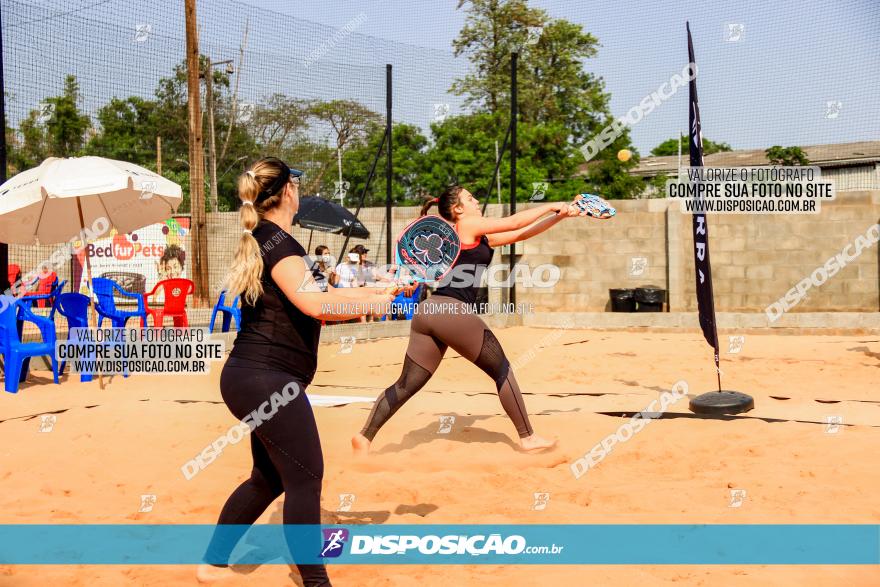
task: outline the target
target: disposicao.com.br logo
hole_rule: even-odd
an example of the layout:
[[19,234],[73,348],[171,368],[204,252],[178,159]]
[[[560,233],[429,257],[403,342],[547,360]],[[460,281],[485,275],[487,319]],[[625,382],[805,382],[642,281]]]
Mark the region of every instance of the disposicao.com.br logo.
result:
[[503,556],[560,554],[565,546],[555,544],[536,546],[529,546],[524,536],[517,534],[503,535],[499,533],[483,534],[451,534],[439,535],[393,534],[381,535],[349,534],[346,529],[325,530],[321,557],[337,557],[343,552],[345,543],[350,542],[347,555],[423,556],[440,555],[469,555],[475,557],[488,555]]

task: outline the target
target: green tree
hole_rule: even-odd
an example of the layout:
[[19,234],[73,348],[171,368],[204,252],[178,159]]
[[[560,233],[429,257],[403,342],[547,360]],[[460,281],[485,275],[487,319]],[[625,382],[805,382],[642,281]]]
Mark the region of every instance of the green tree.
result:
[[[217,138],[218,204],[220,210],[232,210],[238,207],[237,186],[237,177],[248,163],[259,154],[256,142],[232,109],[229,76],[224,72],[214,68],[211,73],[214,95],[215,133]],[[184,193],[188,195],[189,180],[179,181],[181,173],[189,174],[189,130],[187,96],[187,72],[185,62],[175,66],[171,76],[160,80],[155,92],[156,98],[152,127],[145,127],[154,135],[148,138],[155,143],[156,136],[162,136],[163,175],[188,187]],[[203,135],[206,148],[209,135],[207,131],[208,117],[203,115]],[[200,56],[201,71],[208,71],[208,59],[204,56]],[[227,132],[231,125],[232,129],[228,149],[223,149]],[[206,189],[209,175],[205,172]],[[200,96],[206,96],[203,89]]]
[[286,150],[305,140],[304,132],[309,128],[308,102],[292,98],[276,92],[254,106],[252,114],[244,123],[247,132],[254,138],[262,155],[272,154],[278,156]]
[[[426,158],[428,140],[417,126],[406,124],[395,124],[392,128],[392,135],[394,152],[392,162],[392,198],[395,205],[414,205],[427,193],[424,183],[427,169]],[[362,193],[377,151],[385,132],[385,126],[374,125],[371,129],[366,141],[351,148],[344,152],[343,161],[344,179],[350,182],[348,194],[344,203],[350,207],[356,207]],[[374,177],[365,197],[365,206],[382,206],[385,201],[385,154],[378,161]]]
[[[521,168],[544,169],[541,180],[582,185],[583,179],[570,179],[585,161],[578,147],[601,131],[612,119],[603,80],[585,71],[583,63],[597,54],[599,41],[578,25],[562,19],[551,19],[545,11],[529,7],[526,0],[460,0],[458,7],[467,10],[465,25],[453,45],[455,54],[467,56],[472,65],[471,73],[453,83],[452,92],[465,96],[465,103],[480,113],[497,114],[506,118],[510,102],[510,60],[512,52],[519,51],[518,86],[518,107],[520,114],[520,135],[530,138],[527,152],[525,140],[519,140],[522,150],[518,161]],[[585,168],[588,174],[587,185],[609,198],[633,198],[642,191],[643,183],[626,172],[637,163],[637,156],[624,164],[616,158],[618,150],[625,148],[635,151],[630,143],[628,130],[624,130],[611,146],[603,150]],[[538,174],[526,171],[517,173],[527,182]],[[528,151],[548,160],[526,161]],[[506,122],[493,137],[503,137]],[[539,124],[552,132],[538,131]],[[495,163],[490,143],[490,162]],[[527,135],[530,125],[535,125],[532,134]],[[492,166],[481,173],[491,174]]]
[[458,9],[465,8],[467,14],[464,26],[453,43],[455,57],[465,55],[473,66],[470,72],[461,79],[454,82],[451,89],[453,93],[465,96],[465,105],[480,111],[497,112],[505,108],[504,103],[509,104],[510,80],[510,54],[523,45],[528,35],[529,27],[538,27],[544,24],[547,16],[542,10],[529,8],[526,0],[459,0]]
[[786,166],[802,166],[809,165],[810,162],[802,149],[796,146],[790,147],[783,147],[776,145],[765,150],[765,154],[771,165]]
[[[310,127],[319,133],[323,132],[326,137],[326,143],[313,148],[313,155],[319,155],[320,159],[313,162],[316,172],[309,183],[323,193],[333,193],[339,174],[331,171],[338,167],[339,157],[345,158],[345,150],[366,145],[368,137],[385,131],[380,125],[383,119],[380,115],[354,100],[333,100],[329,101],[313,101],[307,109]],[[365,175],[369,170],[361,169],[345,169],[343,181],[350,181],[345,175],[352,176],[352,172]]]
[[[679,140],[681,147],[681,152],[686,156],[689,152],[689,137],[684,135],[677,138],[671,138],[661,143],[651,150],[651,154],[655,156],[668,156],[677,155],[679,151]],[[703,154],[707,155],[719,152],[728,152],[732,150],[729,144],[721,142],[714,142],[704,137],[702,141],[703,149]]]
[[25,157],[22,151],[22,142],[14,128],[7,125],[5,130],[6,134],[7,161],[8,169],[8,176],[10,177],[30,167]]
[[78,105],[80,100],[79,89],[75,76],[67,75],[65,79],[63,92],[61,96],[46,99],[47,103],[54,105],[54,111],[46,123],[46,129],[50,154],[59,157],[72,157],[77,155],[84,144],[86,132],[91,127],[91,122],[88,116],[80,113]]
[[[490,193],[489,200],[495,202],[496,182],[492,175],[495,165],[495,141],[502,142],[507,118],[500,114],[476,113],[451,117],[432,125],[433,144],[425,156],[425,171],[422,175],[422,187],[429,193],[436,195],[453,182],[464,185],[481,199]],[[548,184],[544,196],[544,200],[566,200],[589,189],[591,185],[588,178],[577,174],[578,167],[583,158],[567,141],[565,129],[560,122],[543,124],[521,123],[518,129],[518,147],[517,192],[521,201],[535,195],[535,184]],[[499,170],[502,186],[502,201],[509,201],[509,180],[510,166],[509,153],[503,153]]]
[[132,162],[155,170],[156,155],[157,119],[156,114],[157,102],[137,97],[130,97],[125,99],[113,98],[105,105],[98,110],[96,117],[101,129],[88,143],[85,150],[86,154],[99,156]]
[[312,103],[308,111],[310,115],[319,121],[326,124],[332,132],[336,148],[343,150],[352,143],[364,142],[369,131],[382,122],[382,116],[356,101],[352,100],[332,100],[330,101],[316,101]]
[[[628,172],[639,164],[640,155],[630,142],[627,128],[607,147],[584,166],[586,170],[587,191],[612,199],[628,199],[638,197],[644,192],[645,188],[644,180]],[[618,158],[618,153],[625,149],[630,150],[631,158],[625,162],[621,162]]]
[[453,45],[456,56],[465,55],[473,65],[471,72],[452,84],[452,93],[465,96],[465,104],[477,110],[493,113],[508,112],[510,101],[510,59],[513,52],[519,52],[518,85],[518,108],[522,122],[541,123],[562,122],[569,130],[569,139],[580,142],[600,129],[599,122],[605,118],[609,96],[605,94],[603,81],[584,69],[583,62],[597,55],[599,44],[594,36],[583,31],[581,26],[562,19],[550,19],[545,11],[528,7],[527,0],[459,0],[459,8],[466,7],[467,15],[465,24]]
[[584,69],[583,62],[598,55],[599,42],[594,36],[584,32],[581,26],[565,20],[546,20],[539,35],[535,37],[532,44],[526,44],[522,55],[523,67],[518,71],[519,101],[518,105],[523,121],[537,123],[561,123],[569,130],[570,140],[579,144],[600,130],[599,122],[608,111],[610,96],[605,91],[604,82]]
[[[237,106],[233,109],[233,98],[228,74],[217,69],[213,69],[213,87],[215,142],[215,150],[217,158],[218,210],[223,211],[237,210],[239,203],[237,184],[238,177],[249,164],[259,156],[260,150],[258,143],[246,124],[247,116],[243,117]],[[206,151],[209,147],[208,116],[203,116],[205,127],[205,139]],[[206,181],[209,181],[209,175],[206,171]]]
[[155,131],[157,135],[161,136],[163,156],[163,171],[184,171],[188,173],[189,141],[188,109],[187,104],[187,74],[185,62],[175,66],[170,77],[160,79],[156,88]]
[[68,75],[65,79],[62,95],[45,98],[39,109],[31,110],[26,118],[19,123],[17,137],[11,128],[7,128],[7,144],[9,165],[13,171],[17,172],[37,166],[47,157],[70,157],[80,155],[87,131],[91,128],[91,122],[88,116],[81,113],[78,105],[80,101],[79,88],[74,76]]
[[31,110],[26,118],[19,123],[19,130],[20,140],[7,141],[7,145],[14,145],[9,156],[10,166],[19,172],[37,166],[45,159],[50,156],[50,150],[47,131],[45,125],[40,118],[40,110]]
[[[491,174],[495,166],[494,142],[503,140],[506,120],[500,115],[484,112],[449,117],[431,125],[432,137],[432,145],[426,155],[423,179],[426,190],[435,197],[448,185],[459,184],[469,188],[474,194],[481,195],[488,189],[494,190],[495,181]],[[509,174],[509,159],[505,157],[502,161],[500,173],[505,180]]]

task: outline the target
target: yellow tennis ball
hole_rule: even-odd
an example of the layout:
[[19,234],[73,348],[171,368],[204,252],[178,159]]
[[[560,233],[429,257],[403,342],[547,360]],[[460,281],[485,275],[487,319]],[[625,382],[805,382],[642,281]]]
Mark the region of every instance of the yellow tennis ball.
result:
[[623,149],[618,152],[617,157],[621,162],[625,162],[629,160],[631,158],[632,154],[630,150],[626,149]]

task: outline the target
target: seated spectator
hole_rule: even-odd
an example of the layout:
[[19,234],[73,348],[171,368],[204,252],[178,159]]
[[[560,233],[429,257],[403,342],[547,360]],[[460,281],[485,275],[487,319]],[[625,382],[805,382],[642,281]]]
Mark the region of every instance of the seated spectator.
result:
[[374,263],[368,260],[368,254],[369,250],[363,245],[356,245],[351,251],[358,253],[359,257],[358,278],[363,285],[377,285],[381,286],[391,283],[395,281],[395,276],[393,271],[382,271],[378,270]]
[[[357,279],[362,286],[386,287],[395,281],[395,276],[393,272],[383,271],[378,271],[374,263],[368,260],[368,254],[369,250],[363,245],[359,244],[352,248],[352,252],[357,254],[359,258],[357,266]],[[363,318],[368,322],[381,320],[382,316],[372,316],[368,315]],[[408,289],[411,296],[411,291],[415,289],[414,285],[412,289]]]
[[313,262],[312,271],[316,281],[323,291],[327,291],[328,286],[336,286],[336,274],[334,268],[334,260],[327,246],[321,245],[315,248],[315,258]]
[[336,287],[342,287],[346,288],[355,287],[360,287],[366,284],[360,271],[360,256],[356,250],[357,247],[353,247],[349,252],[346,261],[338,264],[335,269],[336,279]]
[[376,280],[375,269],[375,265],[367,259],[369,250],[363,245],[359,244],[352,248],[351,251],[358,254],[358,265],[357,270],[359,282],[363,285],[374,284]]

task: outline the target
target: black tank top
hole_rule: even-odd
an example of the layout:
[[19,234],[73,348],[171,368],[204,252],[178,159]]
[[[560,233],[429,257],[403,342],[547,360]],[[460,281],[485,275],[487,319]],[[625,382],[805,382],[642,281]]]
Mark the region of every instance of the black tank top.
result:
[[315,373],[317,365],[317,353],[321,327],[321,322],[301,312],[287,297],[271,277],[271,270],[281,260],[290,256],[307,257],[306,251],[291,235],[271,221],[263,219],[252,232],[258,243],[264,264],[261,280],[263,287],[263,294],[252,307],[242,300],[241,314],[242,318],[241,328],[235,340],[230,356],[260,364],[272,369],[287,372],[304,384],[310,383]]
[[469,246],[463,245],[459,256],[447,275],[443,278],[441,287],[434,291],[434,295],[442,295],[457,299],[469,304],[476,304],[477,292],[482,276],[493,257],[494,251],[489,245],[487,236],[482,235],[478,242]]

